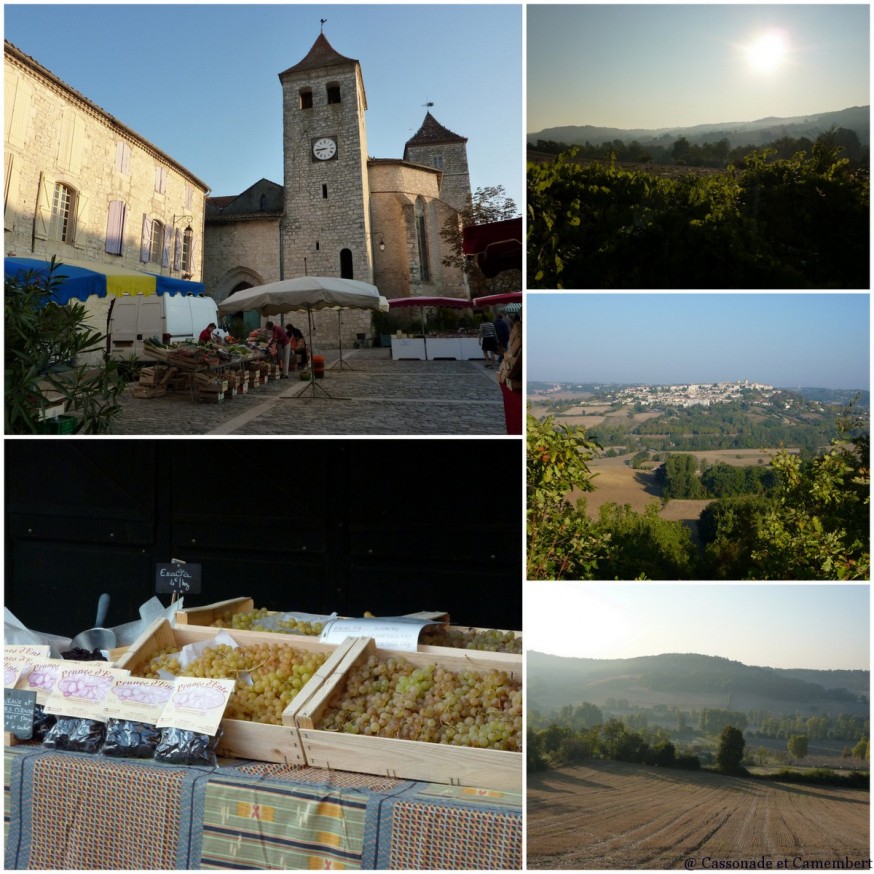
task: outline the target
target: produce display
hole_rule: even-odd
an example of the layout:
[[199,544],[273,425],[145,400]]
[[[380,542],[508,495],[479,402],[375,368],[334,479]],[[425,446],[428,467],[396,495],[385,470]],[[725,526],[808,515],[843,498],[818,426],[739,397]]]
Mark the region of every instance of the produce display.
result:
[[221,644],[210,647],[183,669],[180,663],[178,652],[165,649],[152,658],[141,676],[158,678],[161,670],[176,676],[234,679],[237,683],[224,712],[226,718],[281,725],[283,711],[327,658],[325,654],[302,651],[287,645],[263,643],[237,647]]
[[217,619],[211,623],[211,627],[226,628],[245,630],[257,630],[313,636],[320,635],[325,624],[318,621],[310,621],[283,614],[277,614],[264,608],[258,608],[252,610],[235,613]]
[[515,635],[513,631],[508,631],[440,626],[428,626],[422,630],[419,639],[419,643],[425,645],[449,647],[473,650],[522,654],[522,637]]
[[416,666],[399,656],[383,657],[372,655],[362,659],[350,670],[344,687],[334,694],[318,722],[318,728],[324,730],[496,750],[520,751],[522,747],[522,683],[503,671],[491,670],[479,673],[471,670],[454,671],[440,665]]

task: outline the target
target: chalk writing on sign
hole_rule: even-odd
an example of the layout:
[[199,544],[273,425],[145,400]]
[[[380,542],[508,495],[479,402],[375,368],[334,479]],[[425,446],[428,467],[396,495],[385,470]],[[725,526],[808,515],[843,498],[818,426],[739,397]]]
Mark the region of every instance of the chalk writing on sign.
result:
[[32,737],[34,710],[36,702],[36,692],[32,691],[4,688],[4,731],[13,733],[17,738],[24,740]]
[[201,565],[189,563],[181,564],[169,563],[167,564],[157,564],[156,569],[156,593],[169,593],[188,594],[201,593]]

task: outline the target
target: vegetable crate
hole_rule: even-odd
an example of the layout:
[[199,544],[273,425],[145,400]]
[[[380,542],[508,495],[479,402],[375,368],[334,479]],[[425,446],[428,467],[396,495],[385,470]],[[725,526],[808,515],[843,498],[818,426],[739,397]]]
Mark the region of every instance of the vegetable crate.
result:
[[[218,747],[219,754],[236,758],[249,758],[260,761],[302,765],[306,764],[291,705],[284,712],[282,726],[227,718],[221,721],[223,734]],[[113,666],[130,670],[133,674],[144,673],[153,657],[168,649],[180,650],[184,645],[212,639],[220,630],[193,627],[173,628],[165,617],[152,623]],[[297,696],[314,692],[333,671],[339,660],[336,647],[305,637],[277,640],[278,635],[234,630],[229,632],[238,644],[279,643],[291,646],[296,650],[325,653],[328,657],[326,661],[301,689]]]
[[309,684],[290,705],[298,728],[304,756],[308,766],[380,775],[397,778],[507,791],[522,791],[523,756],[521,752],[474,748],[420,741],[386,738],[319,729],[319,722],[334,692],[342,689],[353,666],[373,653],[385,657],[398,655],[419,667],[435,664],[454,670],[502,670],[522,680],[522,658],[517,656],[515,669],[510,672],[504,660],[497,660],[487,653],[455,651],[451,654],[415,653],[398,653],[377,649],[371,638],[350,638],[338,647],[334,672],[318,683]]

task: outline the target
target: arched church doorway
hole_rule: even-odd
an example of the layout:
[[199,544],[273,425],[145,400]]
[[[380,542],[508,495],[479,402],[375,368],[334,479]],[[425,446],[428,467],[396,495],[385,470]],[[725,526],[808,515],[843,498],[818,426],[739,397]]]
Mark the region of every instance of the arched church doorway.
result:
[[[260,328],[260,314],[256,311],[241,311],[230,314],[225,317],[225,321],[231,334],[241,339],[248,335],[251,331]],[[243,281],[233,287],[229,293],[229,295],[242,290],[253,287],[251,283]],[[242,329],[239,327],[234,328],[241,325]]]

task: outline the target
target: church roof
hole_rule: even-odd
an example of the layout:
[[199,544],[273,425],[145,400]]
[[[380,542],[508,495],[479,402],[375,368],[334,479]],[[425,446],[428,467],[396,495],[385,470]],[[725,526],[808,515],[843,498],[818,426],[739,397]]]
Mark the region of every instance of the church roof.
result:
[[284,71],[284,73],[288,73],[347,63],[359,64],[359,61],[342,55],[333,48],[323,33],[320,34],[307,54],[301,61]]
[[407,141],[406,147],[414,146],[453,143],[466,143],[468,139],[451,131],[439,123],[428,110],[421,126],[415,135]]

